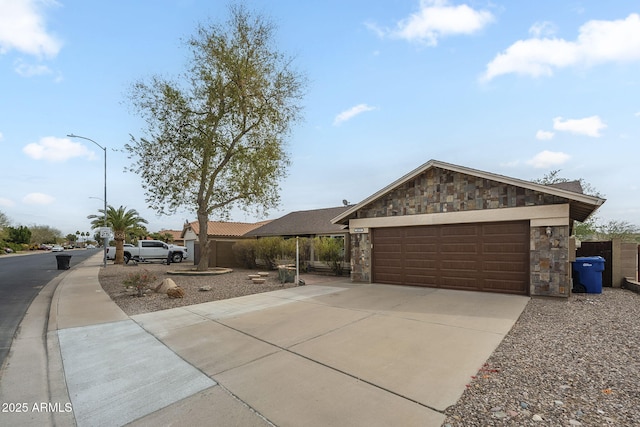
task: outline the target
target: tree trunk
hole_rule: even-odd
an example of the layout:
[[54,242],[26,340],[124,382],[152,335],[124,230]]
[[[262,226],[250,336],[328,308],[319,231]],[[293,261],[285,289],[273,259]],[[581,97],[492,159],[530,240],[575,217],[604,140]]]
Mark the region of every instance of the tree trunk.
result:
[[124,249],[125,231],[115,230],[114,233],[114,239],[116,242],[116,250],[114,264],[124,264]]
[[208,214],[198,211],[197,218],[198,216],[199,230],[198,236],[200,251],[200,258],[197,267],[197,271],[207,271],[209,266],[209,258],[208,235]]

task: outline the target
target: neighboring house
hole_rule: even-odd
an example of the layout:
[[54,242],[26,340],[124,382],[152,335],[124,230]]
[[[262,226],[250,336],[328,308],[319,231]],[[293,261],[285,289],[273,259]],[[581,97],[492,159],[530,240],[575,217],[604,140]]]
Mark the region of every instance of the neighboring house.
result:
[[351,279],[355,281],[533,295],[568,296],[572,288],[571,261],[575,256],[575,242],[571,235],[574,220],[584,222],[605,200],[598,197],[585,195],[576,187],[543,185],[491,173],[431,160],[335,217],[332,223],[347,226],[351,237]]
[[[239,240],[246,239],[245,234],[269,222],[265,221],[256,223],[209,221],[207,230],[209,246],[209,267],[239,267],[235,259],[232,249],[233,244]],[[198,220],[190,223],[186,223],[180,237],[184,240],[189,254],[193,254],[194,265],[198,265],[200,258],[200,250],[198,241],[199,225]]]
[[170,234],[173,238],[171,242],[168,242],[176,245],[181,246],[185,246],[184,244],[184,240],[182,237],[182,231],[180,230],[162,230],[157,233],[161,235],[168,234]]
[[[246,237],[273,237],[277,236],[287,238],[304,237],[309,238],[322,237],[343,238],[345,245],[345,261],[348,267],[350,254],[349,245],[349,232],[344,225],[331,223],[332,219],[348,210],[351,206],[336,207],[310,210],[296,211],[274,220],[245,234]],[[312,248],[311,257],[311,261],[317,264],[317,260]]]

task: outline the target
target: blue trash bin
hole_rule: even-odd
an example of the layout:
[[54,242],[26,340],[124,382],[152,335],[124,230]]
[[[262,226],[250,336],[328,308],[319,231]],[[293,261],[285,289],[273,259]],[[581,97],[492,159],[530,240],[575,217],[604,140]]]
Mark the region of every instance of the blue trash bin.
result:
[[573,292],[602,293],[602,273],[605,268],[605,258],[598,256],[593,257],[578,257],[573,263],[572,274],[573,272]]

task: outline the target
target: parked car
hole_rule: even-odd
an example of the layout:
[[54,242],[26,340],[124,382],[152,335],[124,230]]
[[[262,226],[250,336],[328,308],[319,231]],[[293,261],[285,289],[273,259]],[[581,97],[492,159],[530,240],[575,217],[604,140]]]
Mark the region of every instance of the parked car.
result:
[[86,247],[86,249],[95,249],[96,247],[96,246],[92,244],[88,244]]
[[55,245],[51,247],[51,251],[54,252],[60,252],[64,251],[64,248],[62,246],[58,245]]
[[[116,247],[114,246],[109,246],[107,249],[107,259],[109,260],[113,260],[115,259],[115,255]],[[127,248],[131,248],[136,247],[132,244],[126,243],[124,243],[124,248],[126,253],[127,249]]]
[[[137,261],[166,260],[171,250],[172,253],[171,262],[176,263],[182,262],[182,260],[188,258],[188,253],[186,247],[168,244],[159,240],[139,240],[137,246],[125,244],[124,251],[124,260],[126,264],[131,260]],[[109,247],[107,253],[107,259],[115,259],[115,247]]]

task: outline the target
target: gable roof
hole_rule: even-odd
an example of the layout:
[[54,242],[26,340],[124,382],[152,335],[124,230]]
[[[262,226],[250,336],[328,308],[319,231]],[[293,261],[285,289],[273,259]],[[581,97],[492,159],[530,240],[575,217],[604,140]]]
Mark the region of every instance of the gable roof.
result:
[[162,230],[157,233],[162,234],[170,234],[173,238],[174,242],[176,240],[181,240],[182,238],[182,231],[178,230]]
[[555,186],[549,186],[496,174],[434,160],[430,160],[357,204],[350,207],[345,211],[332,219],[333,224],[346,224],[350,218],[354,217],[355,213],[370,203],[382,197],[403,184],[413,179],[432,168],[438,168],[447,170],[519,187],[568,199],[570,206],[570,218],[583,222],[606,200],[598,197],[586,195]]
[[245,236],[254,236],[259,237],[278,236],[314,235],[321,234],[344,233],[344,226],[332,223],[331,219],[341,214],[350,208],[350,206],[340,206],[342,207],[325,208],[321,209],[298,211],[292,212],[261,227],[248,232]]
[[[207,227],[207,233],[209,236],[226,237],[241,237],[252,230],[260,227],[270,222],[271,221],[265,221],[254,223],[231,222],[219,221],[209,221]],[[187,230],[192,230],[197,235],[199,232],[199,221],[195,221],[187,224],[186,223],[182,233],[183,238]]]

